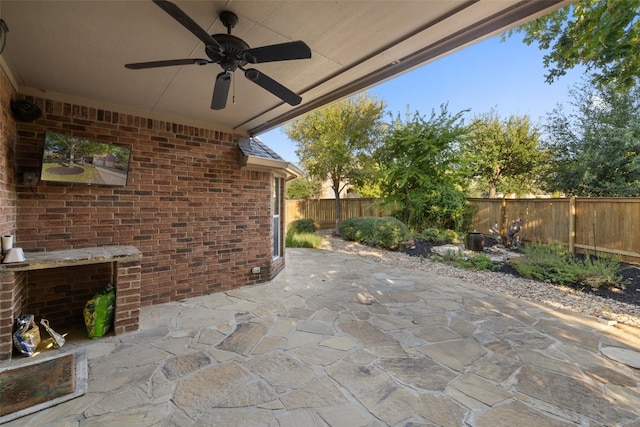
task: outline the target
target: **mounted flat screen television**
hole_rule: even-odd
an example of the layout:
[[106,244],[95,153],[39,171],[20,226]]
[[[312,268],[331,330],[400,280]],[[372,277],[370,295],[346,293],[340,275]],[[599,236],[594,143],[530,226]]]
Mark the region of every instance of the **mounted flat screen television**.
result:
[[126,186],[127,182],[131,153],[130,148],[110,143],[53,132],[46,132],[45,137],[40,178],[42,181],[89,185],[112,186]]

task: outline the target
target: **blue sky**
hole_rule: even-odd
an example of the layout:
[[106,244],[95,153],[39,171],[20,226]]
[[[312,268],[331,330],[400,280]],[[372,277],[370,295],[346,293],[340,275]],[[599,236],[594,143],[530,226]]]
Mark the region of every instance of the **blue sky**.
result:
[[[536,44],[529,46],[523,43],[517,34],[503,42],[497,36],[476,44],[369,89],[369,93],[385,101],[388,111],[394,114],[417,111],[428,117],[434,108],[438,111],[441,104],[448,103],[448,111],[454,114],[464,110],[471,109],[465,117],[491,112],[492,107],[502,117],[527,114],[535,122],[544,123],[547,115],[559,103],[568,108],[570,99],[569,90],[576,84],[581,82],[583,70],[572,70],[551,85],[545,82],[545,71],[542,61],[544,52],[538,49]],[[295,142],[289,140],[280,127],[259,135],[260,139],[289,162],[298,163]]]

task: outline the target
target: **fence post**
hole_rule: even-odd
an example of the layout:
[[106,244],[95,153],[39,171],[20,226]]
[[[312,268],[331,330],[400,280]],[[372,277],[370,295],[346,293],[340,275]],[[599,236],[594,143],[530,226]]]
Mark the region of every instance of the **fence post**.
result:
[[502,198],[501,211],[501,216],[500,233],[503,237],[504,236],[506,235],[507,225],[507,215],[506,202],[506,198],[504,197]]
[[576,207],[575,209],[576,201],[575,196],[571,196],[569,200],[569,218],[568,233],[569,251],[573,254],[575,251],[575,225]]

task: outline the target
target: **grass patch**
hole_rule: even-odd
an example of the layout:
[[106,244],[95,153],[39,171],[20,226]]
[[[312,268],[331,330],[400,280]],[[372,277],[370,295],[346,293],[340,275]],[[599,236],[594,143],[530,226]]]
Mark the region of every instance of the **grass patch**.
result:
[[286,240],[286,247],[293,248],[318,248],[321,246],[323,239],[322,237],[316,234],[312,233],[287,233]]

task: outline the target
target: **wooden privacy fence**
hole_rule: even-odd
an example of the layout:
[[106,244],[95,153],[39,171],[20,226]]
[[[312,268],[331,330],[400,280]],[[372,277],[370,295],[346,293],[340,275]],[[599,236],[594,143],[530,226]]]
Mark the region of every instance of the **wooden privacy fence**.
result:
[[[522,221],[522,229],[520,233],[525,241],[537,241],[546,243],[559,242],[566,246],[573,252],[602,253],[618,255],[623,261],[640,262],[640,198],[563,198],[541,199],[495,199],[473,198],[468,200],[473,209],[472,228],[490,237],[490,228],[497,223],[503,234],[510,223],[519,217]],[[286,200],[286,218],[288,222],[298,219],[311,218],[320,229],[335,228],[335,201],[331,199],[315,199],[311,200]],[[377,206],[378,199],[345,199],[341,201],[342,211],[342,219],[365,216],[381,217],[390,214]]]
[[490,229],[496,222],[501,231],[501,235],[505,233],[506,227],[519,217],[522,221],[522,229],[520,233],[523,240],[549,243],[558,242],[568,247],[571,252],[615,254],[625,261],[640,262],[640,198],[555,198],[551,199],[468,199],[474,210],[472,223],[474,229],[486,235],[491,235]]
[[[316,225],[320,229],[326,229],[335,228],[336,221],[335,212],[335,199],[295,199],[286,201],[286,221],[289,222],[299,219],[313,219]],[[351,199],[341,199],[342,219],[367,216],[381,217],[389,214],[383,210],[377,204],[380,200],[365,198],[353,198]]]

